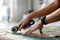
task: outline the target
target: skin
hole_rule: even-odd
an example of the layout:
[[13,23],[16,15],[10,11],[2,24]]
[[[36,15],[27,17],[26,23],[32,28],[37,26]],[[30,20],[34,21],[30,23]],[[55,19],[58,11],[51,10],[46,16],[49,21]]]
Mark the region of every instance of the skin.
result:
[[[52,23],[60,20],[59,16],[60,18],[60,0],[54,0],[54,2],[48,5],[44,8],[40,10],[35,11],[27,15],[25,18],[21,20],[18,26],[20,31],[23,27],[25,25],[32,19],[37,18],[43,16],[47,15],[46,16],[45,22],[46,21],[48,23]],[[41,21],[38,21],[37,23],[33,25],[33,28],[31,28],[25,33],[28,34],[29,34],[38,29],[39,29],[41,35],[43,33],[42,30],[44,25],[43,24]],[[27,28],[26,26],[25,28]]]

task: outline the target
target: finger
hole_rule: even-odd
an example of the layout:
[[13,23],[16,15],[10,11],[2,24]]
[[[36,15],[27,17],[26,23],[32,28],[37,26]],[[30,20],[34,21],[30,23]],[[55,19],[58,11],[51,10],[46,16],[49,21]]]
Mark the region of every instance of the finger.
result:
[[39,29],[40,34],[43,34],[42,29]]
[[41,34],[43,34],[42,30],[43,26],[39,28],[40,35]]
[[22,29],[26,29],[30,27],[28,26],[25,27],[25,28]]
[[26,32],[26,34],[30,34],[34,31],[38,29],[39,28],[33,28],[35,27],[31,28]]
[[17,26],[20,27],[21,26],[23,21],[20,21],[19,25]]
[[23,21],[19,28],[20,32],[22,28],[23,28],[24,24]]

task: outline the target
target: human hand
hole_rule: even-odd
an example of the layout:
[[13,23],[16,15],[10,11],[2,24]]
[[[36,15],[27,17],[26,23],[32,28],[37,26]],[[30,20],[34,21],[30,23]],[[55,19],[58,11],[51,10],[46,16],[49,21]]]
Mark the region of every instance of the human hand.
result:
[[42,34],[42,30],[43,26],[42,22],[38,21],[40,22],[37,22],[37,23],[33,25],[33,27],[29,29],[26,33],[27,34],[29,34],[38,29],[39,29],[40,33],[41,34]]
[[25,29],[30,27],[25,25],[29,24],[29,21],[32,20],[28,17],[30,16],[27,16],[23,19],[22,19],[17,27],[19,28],[17,29],[21,31],[21,29]]

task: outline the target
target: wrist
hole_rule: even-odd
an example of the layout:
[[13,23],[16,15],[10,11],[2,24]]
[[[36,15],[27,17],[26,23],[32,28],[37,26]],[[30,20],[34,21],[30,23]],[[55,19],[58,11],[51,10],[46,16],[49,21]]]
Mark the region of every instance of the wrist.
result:
[[48,24],[46,21],[46,16],[42,16],[41,21],[44,25]]

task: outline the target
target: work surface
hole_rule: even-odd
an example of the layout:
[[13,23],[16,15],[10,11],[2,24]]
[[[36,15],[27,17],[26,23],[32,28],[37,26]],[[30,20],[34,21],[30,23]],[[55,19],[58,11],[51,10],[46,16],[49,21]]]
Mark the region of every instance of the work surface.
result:
[[[60,40],[60,37],[56,38],[41,38],[37,37],[29,36],[18,34],[14,34],[8,33],[11,31],[11,27],[12,27],[18,24],[19,23],[0,23],[0,27],[1,25],[0,30],[0,40]],[[43,33],[46,34],[56,35],[60,35],[60,27],[59,23],[57,24],[58,23],[53,24],[55,23],[47,25],[43,28]],[[39,34],[39,31],[34,31],[36,32],[32,32],[38,34]]]

